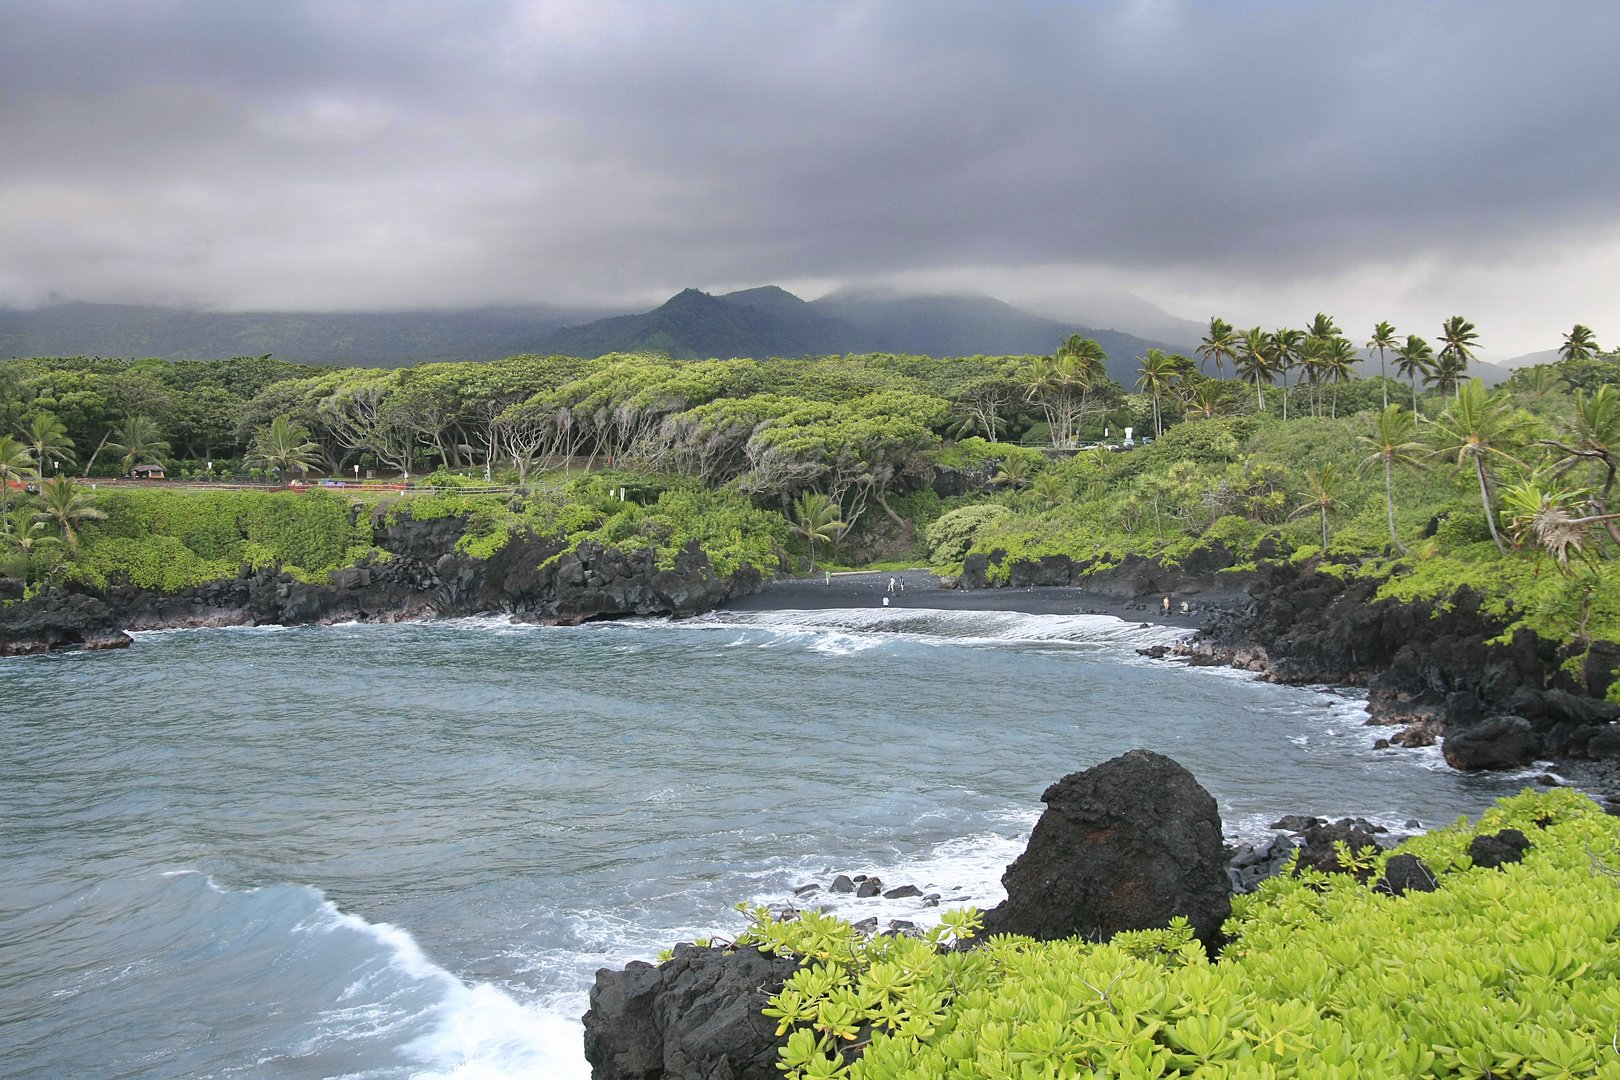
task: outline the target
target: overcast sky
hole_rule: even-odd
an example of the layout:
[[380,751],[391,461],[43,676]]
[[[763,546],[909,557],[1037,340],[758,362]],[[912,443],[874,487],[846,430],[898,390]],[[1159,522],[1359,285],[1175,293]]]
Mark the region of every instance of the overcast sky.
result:
[[244,309],[389,309],[522,302],[650,304],[687,285],[716,290],[779,282],[809,297],[847,283],[978,291],[1056,312],[1101,292],[1130,291],[1186,318],[1298,324],[1324,309],[1361,338],[1377,317],[1429,336],[1453,312],[1478,323],[1489,358],[1552,347],[1574,321],[1593,325],[1605,347],[1620,340],[1620,3],[1182,3],[581,3],[7,2],[0,0],[0,303],[25,306],[62,298]]

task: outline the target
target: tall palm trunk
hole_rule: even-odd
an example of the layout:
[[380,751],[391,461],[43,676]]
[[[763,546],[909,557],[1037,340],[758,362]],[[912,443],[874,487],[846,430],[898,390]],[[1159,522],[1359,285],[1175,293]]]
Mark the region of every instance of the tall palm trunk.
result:
[[1481,492],[1483,506],[1492,537],[1501,555],[1506,556],[1506,548],[1499,534],[1492,509],[1489,491],[1483,464],[1483,458],[1475,456],[1475,462],[1477,475]]
[[1398,538],[1393,510],[1392,478],[1393,464],[1392,460],[1386,456],[1386,505],[1388,517],[1388,522],[1392,543],[1401,554],[1406,554],[1407,550],[1401,543]]

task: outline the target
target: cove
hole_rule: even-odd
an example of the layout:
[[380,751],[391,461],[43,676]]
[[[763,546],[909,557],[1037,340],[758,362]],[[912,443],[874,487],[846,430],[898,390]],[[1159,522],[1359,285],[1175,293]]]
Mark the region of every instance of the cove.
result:
[[[721,613],[678,622],[635,620],[570,627],[509,626],[504,619],[145,633],[121,652],[21,658],[0,664],[0,971],[0,1053],[14,1077],[357,1076],[585,1076],[577,1022],[593,972],[695,936],[737,928],[736,901],[782,901],[795,885],[836,872],[872,873],[990,906],[1052,780],[1140,745],[1176,757],[1215,794],[1228,836],[1254,835],[1282,813],[1357,814],[1388,825],[1444,823],[1525,785],[1523,774],[1464,775],[1446,769],[1436,750],[1378,751],[1355,695],[1257,682],[1241,672],[1154,664],[1134,651],[1175,635],[1101,617],[928,610]],[[853,914],[926,919],[914,900],[845,901]]]

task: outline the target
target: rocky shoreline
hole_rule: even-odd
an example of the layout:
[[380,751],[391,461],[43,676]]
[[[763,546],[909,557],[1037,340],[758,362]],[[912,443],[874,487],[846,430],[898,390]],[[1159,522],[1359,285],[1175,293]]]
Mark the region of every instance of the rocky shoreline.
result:
[[131,643],[127,631],[273,624],[290,626],[355,621],[390,622],[429,617],[505,613],[523,622],[574,625],[591,619],[643,615],[689,616],[705,612],[733,597],[762,589],[764,576],[746,564],[730,575],[718,574],[695,542],[676,556],[672,567],[659,567],[652,548],[626,552],[588,542],[569,552],[561,539],[526,534],[514,538],[487,560],[456,551],[467,520],[451,517],[417,521],[403,514],[374,522],[375,556],[329,574],[325,582],[307,582],[276,568],[242,568],[238,575],[170,593],[116,585],[102,593],[83,587],[51,587],[24,601],[20,583],[0,580],[0,597],[13,600],[0,608],[0,656],[121,648]]
[[[1045,806],[1025,850],[1002,876],[1008,899],[984,913],[982,931],[962,947],[970,948],[995,934],[1014,934],[1048,941],[1079,937],[1104,943],[1120,932],[1164,927],[1182,917],[1212,956],[1224,942],[1222,925],[1231,912],[1231,897],[1290,867],[1294,873],[1348,873],[1390,894],[1435,891],[1441,875],[1412,854],[1393,855],[1377,883],[1366,865],[1340,865],[1338,843],[1354,851],[1398,848],[1404,839],[1359,818],[1333,822],[1294,814],[1273,823],[1274,837],[1260,846],[1224,844],[1216,802],[1189,771],[1173,760],[1149,751],[1135,750],[1051,784],[1041,797]],[[595,1080],[767,1080],[778,1075],[779,1051],[787,1041],[761,1011],[804,962],[736,942],[678,944],[662,964],[634,961],[621,970],[598,970],[583,1020],[585,1054]],[[1474,837],[1468,851],[1477,867],[1494,868],[1521,860],[1532,842],[1516,828]],[[824,890],[818,882],[797,888],[794,903],[809,909],[821,892],[850,892],[871,899],[918,888],[904,885],[885,893],[875,879],[839,875]],[[912,922],[893,920],[880,932],[876,918],[851,921],[858,934],[918,934]],[[857,1058],[870,1033],[864,1030],[845,1052]],[[789,921],[800,913],[790,902],[771,914]]]
[[1370,724],[1394,727],[1388,744],[1409,747],[1439,744],[1449,764],[1460,769],[1521,767],[1537,760],[1613,761],[1620,758],[1620,707],[1604,699],[1620,666],[1620,647],[1600,640],[1584,651],[1519,628],[1506,643],[1493,643],[1506,631],[1505,621],[1487,612],[1478,593],[1463,588],[1444,602],[1375,600],[1378,581],[1346,580],[1311,566],[1280,561],[1260,564],[1248,586],[1252,602],[1243,610],[1216,613],[1191,641],[1171,651],[1189,663],[1230,665],[1279,683],[1366,686]]
[[1578,662],[1575,648],[1522,629],[1498,645],[1506,624],[1485,610],[1480,596],[1463,589],[1443,603],[1374,600],[1379,582],[1326,572],[1310,562],[1298,566],[1262,543],[1259,562],[1244,565],[1219,541],[1199,547],[1176,564],[1132,555],[1112,565],[1058,555],[1004,564],[1004,552],[973,553],[954,582],[922,571],[842,575],[832,581],[768,581],[751,565],[721,576],[695,542],[661,569],[651,548],[625,552],[588,542],[569,552],[561,539],[524,533],[484,560],[456,550],[468,522],[459,516],[418,520],[399,514],[374,519],[375,556],[310,583],[273,568],[243,568],[239,575],[171,593],[115,586],[103,592],[58,585],[24,600],[20,583],[0,578],[0,656],[119,648],[130,643],[126,631],[260,624],[292,625],[504,613],[518,621],[568,625],[634,615],[692,616],[730,603],[738,610],[878,606],[1096,614],[1197,631],[1186,643],[1149,654],[1198,665],[1232,666],[1280,683],[1366,686],[1371,724],[1390,726],[1389,746],[1441,745],[1448,762],[1459,769],[1520,767],[1543,758],[1577,764],[1620,762],[1620,707],[1604,699],[1620,665],[1620,646],[1595,641]]

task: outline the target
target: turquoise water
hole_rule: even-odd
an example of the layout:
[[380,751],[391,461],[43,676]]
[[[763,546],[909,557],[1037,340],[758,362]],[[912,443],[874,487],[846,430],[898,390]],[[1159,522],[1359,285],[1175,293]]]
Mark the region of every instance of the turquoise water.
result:
[[[1378,751],[1355,698],[1141,660],[1134,648],[1169,637],[1102,617],[854,610],[594,624],[575,628],[509,627],[499,620],[145,633],[125,652],[0,661],[0,1072],[9,1077],[585,1077],[578,1021],[594,969],[644,957],[676,939],[737,928],[736,900],[785,900],[794,884],[866,871],[991,905],[1052,780],[1140,745],[1183,761],[1217,797],[1230,835],[1252,835],[1281,812],[1358,814],[1389,823],[1447,821],[1523,784],[1522,778],[1459,776],[1430,751]],[[851,912],[925,920],[917,901],[845,901]]]

